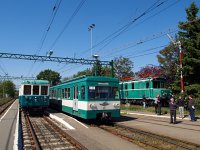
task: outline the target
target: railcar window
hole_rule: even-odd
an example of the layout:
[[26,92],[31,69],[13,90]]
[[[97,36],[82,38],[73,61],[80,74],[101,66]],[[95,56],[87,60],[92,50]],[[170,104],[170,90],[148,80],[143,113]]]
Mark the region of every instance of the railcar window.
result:
[[165,88],[166,84],[165,86],[165,82],[161,82],[161,88]]
[[134,81],[132,84],[132,89],[134,89]]
[[65,98],[65,93],[63,88],[62,91],[62,98]]
[[39,95],[39,86],[37,85],[33,85],[33,95]]
[[66,99],[70,99],[70,88],[65,88],[65,97]]
[[146,88],[149,88],[149,82],[146,83]]
[[48,86],[41,86],[41,95],[48,95]]
[[128,89],[128,84],[125,84],[125,89]]
[[61,93],[61,89],[59,87],[58,92],[58,97],[62,96],[60,95]]
[[81,99],[85,99],[85,86],[81,86]]
[[160,82],[158,81],[153,81],[153,88],[160,88]]
[[74,99],[78,99],[78,87],[76,85],[74,88]]
[[31,95],[31,85],[24,85],[24,95]]

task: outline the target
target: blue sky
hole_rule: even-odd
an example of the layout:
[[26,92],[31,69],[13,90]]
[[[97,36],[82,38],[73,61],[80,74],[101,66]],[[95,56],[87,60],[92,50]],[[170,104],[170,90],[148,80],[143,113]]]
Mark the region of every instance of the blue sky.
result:
[[[52,15],[54,4],[60,0],[1,0],[0,11],[0,52],[26,54],[36,54],[39,50],[39,55],[46,55],[46,52],[51,49],[54,51],[53,56],[83,58],[91,59],[91,52],[90,47],[91,41],[90,33],[88,30],[89,25],[94,24],[96,25],[92,32],[93,49],[93,54],[98,54],[101,60],[107,60],[109,61],[120,56],[129,57],[134,63],[133,71],[137,71],[148,64],[158,65],[156,56],[163,46],[169,44],[169,40],[165,34],[170,31],[177,31],[177,26],[179,21],[186,21],[186,16],[185,9],[194,1],[199,8],[200,4],[200,0],[113,0],[86,0],[78,12],[73,18],[55,44],[54,43],[56,39],[61,32],[80,3],[84,1],[80,0],[62,0],[58,9],[57,13],[41,49],[41,41],[43,34],[47,32],[48,24]],[[87,65],[61,64],[50,62],[37,62],[21,60],[1,59],[0,60],[0,75],[5,75],[5,72],[12,76],[35,76],[42,70],[47,69],[51,69],[60,73],[62,77],[68,77],[86,68],[91,67]],[[163,4],[150,11],[138,19],[129,26],[125,32],[123,32],[108,44],[104,43],[99,46],[95,46],[107,37],[132,21],[138,17],[155,3],[157,5],[162,2],[165,2]],[[148,40],[158,36],[159,38],[152,40]],[[172,32],[171,34],[173,37],[176,32]],[[142,42],[142,44],[138,44],[136,43]]]

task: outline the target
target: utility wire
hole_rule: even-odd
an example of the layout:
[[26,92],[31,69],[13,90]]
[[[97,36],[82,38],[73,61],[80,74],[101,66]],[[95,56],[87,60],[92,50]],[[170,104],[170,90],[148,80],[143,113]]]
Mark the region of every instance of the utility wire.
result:
[[82,0],[79,4],[74,12],[65,25],[55,40],[51,46],[50,49],[51,50],[56,44],[66,29],[70,24],[81,8],[85,2],[87,0]]
[[[40,52],[43,46],[49,32],[52,24],[54,20],[58,10],[62,1],[63,0],[57,0],[55,4],[54,5],[53,10],[52,8],[52,13],[48,23],[47,26],[46,30],[43,32],[43,35],[41,39],[39,48],[36,52],[35,55],[38,55]],[[29,76],[29,75],[32,70],[34,66],[36,61],[34,61],[31,66],[28,72],[27,76]]]
[[[111,41],[112,41],[127,30],[130,26],[141,18],[149,13],[162,5],[166,2],[169,0],[167,0],[163,1],[158,4],[157,3],[161,0],[159,0],[157,1],[150,6],[147,10],[142,13],[137,17],[133,19],[133,20],[122,27],[108,36],[100,42],[95,45],[92,47],[93,49],[104,44],[105,42],[107,46]],[[90,49],[91,51],[91,48],[82,52],[85,53],[89,51]]]

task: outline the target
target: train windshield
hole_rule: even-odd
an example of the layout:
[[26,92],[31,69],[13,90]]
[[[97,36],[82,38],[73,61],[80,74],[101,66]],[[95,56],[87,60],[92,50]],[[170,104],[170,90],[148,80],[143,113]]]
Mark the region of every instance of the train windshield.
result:
[[118,89],[117,87],[101,86],[89,86],[89,99],[118,99],[119,97]]
[[24,85],[24,95],[31,95],[31,85]]
[[41,86],[41,95],[48,95],[48,86]]
[[153,88],[165,88],[166,86],[165,82],[161,81],[153,81]]

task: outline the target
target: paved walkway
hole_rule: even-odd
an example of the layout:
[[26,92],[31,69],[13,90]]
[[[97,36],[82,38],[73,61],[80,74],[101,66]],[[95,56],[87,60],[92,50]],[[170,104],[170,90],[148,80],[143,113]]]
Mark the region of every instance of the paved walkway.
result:
[[18,101],[16,100],[9,108],[0,119],[0,149],[3,150],[12,150],[14,147],[13,148],[14,142],[15,137],[14,137],[16,125],[18,110]]

